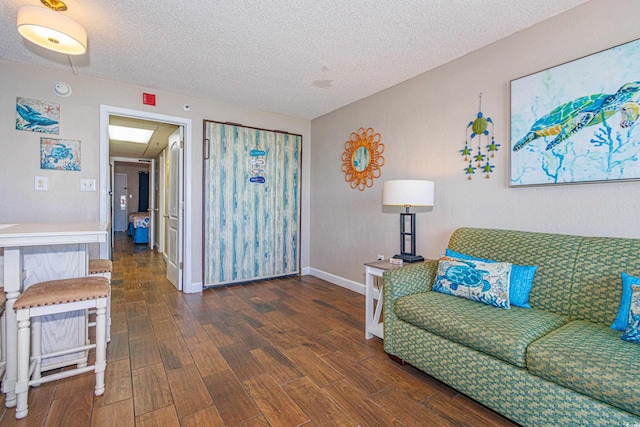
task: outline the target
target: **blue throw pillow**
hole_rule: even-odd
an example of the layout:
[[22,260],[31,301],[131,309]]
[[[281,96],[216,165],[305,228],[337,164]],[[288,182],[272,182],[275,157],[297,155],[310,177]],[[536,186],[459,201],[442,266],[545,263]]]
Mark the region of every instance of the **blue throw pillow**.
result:
[[620,338],[624,340],[636,343],[640,343],[640,285],[631,285],[632,293],[629,312],[628,325],[624,333]]
[[[512,264],[510,279],[509,300],[510,304],[516,306],[526,308],[531,308],[528,302],[529,295],[532,288],[534,277],[538,267],[536,266],[523,266]],[[448,256],[460,259],[481,261],[490,263],[498,261],[479,258],[460,253],[447,248],[445,256]]]
[[629,313],[632,296],[632,285],[640,285],[640,278],[634,277],[623,272],[621,273],[622,283],[622,293],[621,300],[617,316],[612,325],[611,324],[611,329],[622,331],[625,331],[629,322]]
[[447,257],[442,257],[439,262],[436,280],[432,289],[433,291],[464,298],[502,308],[509,309],[509,277],[511,270],[511,263],[484,262],[472,260],[464,260]]

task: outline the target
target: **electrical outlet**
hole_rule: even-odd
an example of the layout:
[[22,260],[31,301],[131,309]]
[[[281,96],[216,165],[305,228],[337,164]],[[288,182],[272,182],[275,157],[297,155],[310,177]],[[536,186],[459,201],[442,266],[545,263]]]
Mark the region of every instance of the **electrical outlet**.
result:
[[35,178],[34,185],[34,189],[37,191],[47,191],[47,177],[37,176]]
[[378,260],[384,260],[384,255],[380,255],[380,253],[377,257]]

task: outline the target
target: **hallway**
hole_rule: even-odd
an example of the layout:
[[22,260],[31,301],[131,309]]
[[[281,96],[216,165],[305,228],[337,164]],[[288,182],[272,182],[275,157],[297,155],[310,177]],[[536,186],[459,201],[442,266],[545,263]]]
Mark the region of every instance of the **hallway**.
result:
[[32,388],[29,397],[29,414],[25,420],[15,421],[15,409],[5,409],[3,398],[0,426],[245,426],[398,425],[459,426],[514,425],[505,419],[410,366],[401,366],[389,360],[379,339],[364,340],[364,296],[310,276],[286,278],[239,286],[206,290],[201,294],[181,294],[167,281],[163,257],[142,245],[134,245],[126,233],[117,233],[112,284],[112,340],[108,347],[105,394],[99,397],[93,395],[94,374],[85,374]]

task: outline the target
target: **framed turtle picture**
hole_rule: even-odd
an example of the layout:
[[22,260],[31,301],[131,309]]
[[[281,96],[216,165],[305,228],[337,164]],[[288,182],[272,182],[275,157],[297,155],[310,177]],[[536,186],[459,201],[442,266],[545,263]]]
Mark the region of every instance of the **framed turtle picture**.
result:
[[47,138],[40,138],[40,165],[41,169],[48,169],[72,171],[81,171],[80,141],[74,140]]
[[640,39],[511,81],[510,164],[510,187],[518,186],[615,181],[640,179]]

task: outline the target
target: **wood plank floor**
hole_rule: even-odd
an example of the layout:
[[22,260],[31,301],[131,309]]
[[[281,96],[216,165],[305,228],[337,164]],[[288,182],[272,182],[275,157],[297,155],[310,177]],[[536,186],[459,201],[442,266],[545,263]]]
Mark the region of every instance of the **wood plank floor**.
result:
[[207,290],[200,294],[180,294],[165,278],[165,266],[161,256],[134,244],[122,233],[117,233],[112,290],[112,340],[108,347],[106,391],[100,398],[93,395],[94,375],[86,374],[43,385],[30,390],[28,418],[15,421],[15,409],[4,409],[4,400],[0,400],[0,426],[301,426],[511,426],[515,424],[414,368],[397,364],[388,358],[379,339],[364,340],[364,296],[333,285],[311,276],[288,278]]

